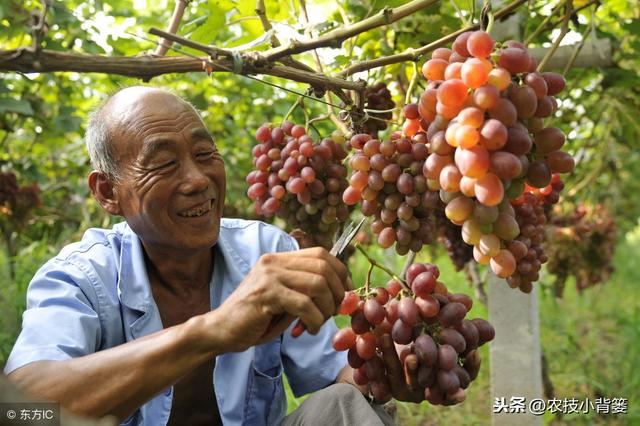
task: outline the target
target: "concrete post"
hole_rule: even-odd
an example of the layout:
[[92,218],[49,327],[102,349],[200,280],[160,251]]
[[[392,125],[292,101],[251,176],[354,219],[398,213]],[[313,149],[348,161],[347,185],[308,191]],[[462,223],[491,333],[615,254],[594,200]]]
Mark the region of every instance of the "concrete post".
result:
[[[505,281],[489,272],[489,295],[488,300],[489,320],[495,328],[496,334],[495,340],[490,344],[490,360],[491,404],[495,407],[496,398],[503,398],[509,408],[504,412],[492,414],[492,425],[497,426],[509,426],[513,425],[524,426],[542,425],[542,417],[531,414],[528,403],[533,399],[542,398],[541,359],[537,290],[536,284],[531,294],[525,294],[517,290],[509,288]],[[511,398],[524,397],[525,408],[523,413],[509,413],[510,409],[517,408],[516,400]]]

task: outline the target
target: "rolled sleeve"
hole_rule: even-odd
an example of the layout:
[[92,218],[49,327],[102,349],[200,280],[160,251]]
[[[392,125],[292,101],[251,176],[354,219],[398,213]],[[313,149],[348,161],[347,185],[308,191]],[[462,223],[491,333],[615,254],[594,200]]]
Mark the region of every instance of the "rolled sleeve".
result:
[[54,259],[50,261],[41,268],[30,283],[27,293],[27,309],[23,315],[22,329],[3,371],[7,374],[25,365],[36,361],[49,360],[64,360],[89,354],[97,351],[101,337],[99,316],[93,306],[98,306],[95,293],[91,292],[91,286],[86,275],[79,267],[67,262]]
[[334,351],[331,343],[333,336],[338,329],[334,321],[331,317],[323,326],[318,334],[314,336],[306,332],[297,338],[293,338],[289,329],[284,333],[282,345],[283,365],[292,390],[296,397],[321,389],[335,382],[339,372],[347,365],[347,353]]

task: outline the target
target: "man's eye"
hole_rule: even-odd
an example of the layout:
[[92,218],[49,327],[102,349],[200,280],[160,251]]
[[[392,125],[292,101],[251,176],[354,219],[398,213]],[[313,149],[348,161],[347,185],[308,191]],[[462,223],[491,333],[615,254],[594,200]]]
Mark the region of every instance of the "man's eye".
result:
[[195,155],[199,158],[209,158],[215,153],[212,151],[207,151],[205,152],[201,152]]
[[154,169],[157,170],[161,170],[170,168],[176,165],[178,161],[172,160],[163,163]]

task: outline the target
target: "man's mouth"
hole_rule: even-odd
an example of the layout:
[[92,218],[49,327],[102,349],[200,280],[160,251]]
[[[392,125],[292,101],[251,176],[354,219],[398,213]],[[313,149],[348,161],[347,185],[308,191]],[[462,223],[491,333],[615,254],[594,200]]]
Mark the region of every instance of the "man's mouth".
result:
[[198,217],[202,216],[206,214],[211,210],[212,204],[214,200],[209,200],[199,205],[197,205],[187,210],[178,213],[179,216],[184,217]]

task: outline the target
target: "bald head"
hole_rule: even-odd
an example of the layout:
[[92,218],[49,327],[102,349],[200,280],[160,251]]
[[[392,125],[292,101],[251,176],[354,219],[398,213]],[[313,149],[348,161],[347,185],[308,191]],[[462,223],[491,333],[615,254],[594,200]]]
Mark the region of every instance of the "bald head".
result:
[[199,116],[196,110],[190,104],[169,91],[159,88],[143,86],[132,86],[120,90],[112,95],[90,115],[86,131],[85,141],[94,169],[102,173],[112,182],[117,183],[121,178],[117,151],[115,147],[115,140],[118,139],[127,141],[134,140],[136,131],[139,126],[138,121],[144,117],[143,108],[151,103],[165,106],[169,109],[190,109]]

